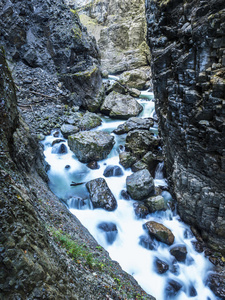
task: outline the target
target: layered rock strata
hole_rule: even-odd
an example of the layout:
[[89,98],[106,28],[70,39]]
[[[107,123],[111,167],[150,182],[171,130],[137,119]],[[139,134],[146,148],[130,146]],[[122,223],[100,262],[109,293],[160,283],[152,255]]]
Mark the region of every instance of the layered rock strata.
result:
[[159,119],[160,132],[164,142],[164,151],[169,178],[178,202],[178,210],[183,220],[196,228],[210,247],[225,254],[225,134],[225,41],[224,37],[225,23],[225,1],[189,1],[173,0],[164,1],[146,0],[146,6],[148,33],[148,39],[152,56],[152,66],[154,90],[156,102],[156,108]]

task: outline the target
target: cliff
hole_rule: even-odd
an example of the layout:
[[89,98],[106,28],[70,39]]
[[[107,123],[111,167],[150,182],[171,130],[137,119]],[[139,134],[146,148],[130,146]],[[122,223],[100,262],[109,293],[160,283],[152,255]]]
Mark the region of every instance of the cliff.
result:
[[147,0],[146,7],[148,34],[148,41],[151,48],[153,80],[157,114],[159,118],[160,132],[164,142],[164,151],[169,179],[178,203],[178,210],[182,219],[197,229],[204,240],[212,249],[225,253],[225,126],[224,120],[225,114],[225,46],[224,32],[225,28],[225,1],[189,1],[173,0],[163,1]]

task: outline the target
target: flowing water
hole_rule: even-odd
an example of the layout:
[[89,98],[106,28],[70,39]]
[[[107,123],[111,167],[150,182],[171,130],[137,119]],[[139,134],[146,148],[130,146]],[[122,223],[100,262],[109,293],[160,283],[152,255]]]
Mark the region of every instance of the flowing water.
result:
[[[117,200],[118,206],[115,211],[109,212],[102,209],[93,209],[84,184],[77,186],[71,186],[71,182],[86,182],[99,177],[104,177],[103,173],[107,165],[120,166],[118,154],[125,142],[126,135],[114,135],[116,143],[108,158],[99,162],[100,169],[92,170],[78,160],[70,150],[66,140],[52,147],[52,143],[56,138],[53,133],[43,141],[46,160],[50,166],[48,173],[51,190],[66,203],[70,211],[79,218],[82,223],[102,246],[108,251],[112,259],[118,261],[123,269],[133,276],[147,293],[154,295],[158,300],[174,299],[183,300],[187,299],[200,300],[212,300],[217,299],[205,283],[207,277],[212,270],[212,265],[202,254],[195,251],[192,243],[197,240],[192,234],[189,227],[182,222],[177,214],[168,208],[167,211],[156,212],[148,215],[145,219],[140,219],[135,216],[133,205],[134,200],[124,200],[121,195],[121,191],[126,189],[126,177],[132,173],[130,169],[123,169],[123,175],[119,177],[109,177],[105,178],[109,187]],[[142,225],[151,220],[161,223],[171,230],[175,236],[175,244],[185,245],[188,253],[185,262],[177,262],[169,251],[171,247],[157,241],[150,244],[148,235]],[[144,107],[141,117],[154,116],[154,105],[152,93],[144,93],[147,98],[138,100]],[[103,118],[103,124],[96,129],[110,132],[124,121]],[[163,176],[163,163],[160,163],[156,169],[154,182],[156,186],[167,186],[166,180]],[[160,259],[169,266],[169,270],[163,274],[157,274],[156,269],[156,259]],[[172,280],[183,287],[176,293],[168,282]],[[166,202],[173,201],[169,192],[165,191],[162,194]],[[64,145],[62,154],[56,154],[60,144]],[[157,128],[155,127],[150,130],[157,135]]]

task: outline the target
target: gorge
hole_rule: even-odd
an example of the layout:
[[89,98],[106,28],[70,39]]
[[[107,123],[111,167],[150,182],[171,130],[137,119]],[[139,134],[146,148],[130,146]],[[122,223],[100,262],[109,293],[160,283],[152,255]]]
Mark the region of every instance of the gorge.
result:
[[[151,88],[152,79],[159,125],[159,133],[163,142],[163,151],[170,191],[177,202],[177,208],[182,219],[190,225],[198,240],[196,246],[216,267],[207,282],[219,300],[224,298],[224,148],[224,37],[225,9],[223,1],[181,1],[177,0],[159,1],[97,1],[86,1],[83,7],[81,1],[10,1],[3,0],[0,4],[1,43],[6,50],[1,49],[1,150],[0,154],[1,178],[1,273],[0,290],[1,299],[130,299],[154,299],[143,291],[134,279],[122,270],[116,262],[110,260],[108,253],[100,247],[89,233],[66,208],[62,196],[58,195],[63,203],[48,189],[46,171],[50,177],[52,167],[44,162],[41,142],[55,128],[61,128],[63,135],[51,140],[67,138],[71,134],[80,134],[99,125],[102,116],[99,111],[115,118],[118,114],[118,107],[103,106],[102,102],[116,103],[123,98],[124,103],[131,102],[140,95],[139,89]],[[154,146],[154,157],[146,156],[145,145],[134,147],[127,142],[126,149],[136,154],[136,160],[130,156],[128,160],[119,160],[130,164],[134,173],[146,167],[153,176],[157,164],[162,161],[161,143]],[[146,136],[146,130],[135,119],[135,127],[126,136],[137,141]],[[108,72],[119,76],[119,81],[111,85],[102,82],[101,76],[107,77]],[[80,257],[71,259],[71,249],[66,248],[69,244],[74,246],[73,240],[78,244]],[[195,299],[214,299],[212,294],[201,298],[192,291],[186,296]],[[99,47],[80,21],[77,13],[81,14],[80,19],[96,37]],[[131,116],[125,103],[122,119],[127,119]],[[79,183],[86,173],[84,166],[74,184]],[[118,151],[124,150],[121,136]],[[176,292],[171,295],[167,294],[168,299],[175,299]],[[118,199],[120,191],[114,191],[112,185],[111,189]],[[5,55],[12,73],[13,81],[5,59]],[[128,209],[130,201],[122,201]],[[78,210],[75,214],[82,214],[85,210]],[[63,145],[60,151],[69,151]],[[63,142],[55,143],[55,149]],[[71,172],[68,164],[65,172]],[[139,104],[134,104],[140,113]],[[151,59],[152,77],[149,65]],[[146,25],[144,3],[146,6]],[[146,32],[150,51],[147,45]]]

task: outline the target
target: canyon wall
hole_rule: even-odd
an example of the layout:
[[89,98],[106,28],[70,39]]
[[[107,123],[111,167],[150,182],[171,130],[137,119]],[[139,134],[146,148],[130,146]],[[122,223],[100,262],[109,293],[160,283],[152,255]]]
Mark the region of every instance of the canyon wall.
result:
[[209,246],[225,254],[225,121],[225,38],[224,34],[225,28],[225,4],[223,0],[202,1],[160,0],[162,1],[146,0],[146,8],[148,32],[148,41],[151,48],[153,80],[157,114],[159,118],[160,132],[164,142],[164,151],[169,179],[178,203],[178,210],[182,219],[196,228]]

